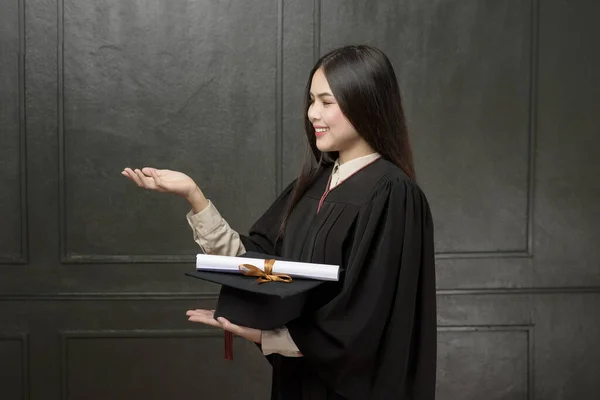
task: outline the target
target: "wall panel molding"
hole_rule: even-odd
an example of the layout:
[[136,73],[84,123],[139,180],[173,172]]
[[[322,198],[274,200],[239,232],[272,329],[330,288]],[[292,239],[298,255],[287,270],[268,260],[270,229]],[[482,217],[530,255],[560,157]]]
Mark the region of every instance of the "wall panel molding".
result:
[[284,135],[283,131],[284,117],[283,111],[284,103],[283,87],[284,71],[283,67],[284,39],[283,35],[284,33],[284,0],[278,0],[277,31],[276,71],[275,77],[276,83],[276,122],[275,145],[275,175],[276,179],[275,192],[277,196],[283,191],[283,159],[284,155],[283,147]]
[[10,333],[12,332],[0,332],[0,342],[5,341],[19,341],[21,348],[21,358],[22,370],[21,372],[23,377],[22,386],[22,400],[30,400],[29,388],[30,384],[29,369],[29,353],[30,355],[29,346],[29,334],[24,332]]
[[321,0],[314,0],[313,3],[313,54],[314,62],[316,63],[320,57],[321,45]]
[[26,51],[25,42],[26,37],[25,16],[25,0],[18,0],[18,95],[17,99],[18,103],[18,117],[19,121],[18,125],[19,147],[19,182],[20,188],[19,192],[20,200],[20,245],[21,247],[19,256],[6,256],[0,255],[0,265],[5,264],[27,264],[29,257],[28,251],[27,186],[27,153],[26,148],[25,95],[25,55]]
[[[64,264],[105,264],[124,263],[129,264],[148,263],[169,264],[194,262],[196,255],[171,255],[167,254],[157,255],[131,254],[122,255],[106,254],[73,254],[69,253],[67,211],[67,188],[66,173],[67,151],[65,125],[65,84],[64,80],[65,68],[64,40],[65,36],[65,0],[57,0],[58,13],[57,29],[58,33],[57,47],[58,115],[58,131],[59,213],[59,246],[60,262]],[[283,34],[284,0],[277,0],[277,32],[275,68],[275,96],[274,100],[276,104],[275,126],[276,130],[275,137],[274,156],[275,164],[275,185],[277,196],[283,189],[283,74]]]
[[534,341],[534,325],[488,325],[484,326],[472,325],[448,325],[446,326],[438,326],[437,333],[452,332],[477,333],[492,333],[496,332],[523,333],[526,335],[527,345],[527,375],[526,379],[527,385],[527,400],[533,400],[535,395],[534,376],[535,376],[534,369],[535,348]]
[[[502,11],[511,10],[510,17],[518,20],[506,22],[506,27],[518,22],[526,36],[514,36],[506,40],[518,40],[523,52],[519,53],[522,66],[517,75],[519,86],[523,88],[518,97],[523,103],[523,113],[519,130],[521,140],[518,149],[523,165],[519,164],[519,218],[519,240],[513,244],[494,246],[494,243],[488,243],[482,250],[468,250],[467,245],[457,245],[438,251],[435,258],[447,260],[478,259],[530,259],[533,255],[533,225],[535,185],[535,145],[537,112],[538,50],[539,10],[538,0],[529,0],[516,8],[512,7],[518,2],[513,2]],[[313,43],[315,60],[320,56],[322,44],[333,31],[324,32],[324,28],[321,24],[322,14],[328,12],[333,16],[335,6],[328,6],[319,0],[313,0]],[[415,12],[411,17],[418,21],[427,13],[420,9],[428,5],[419,6],[415,3],[400,5],[390,3],[374,7],[380,10],[387,8],[391,11],[404,10],[409,13]],[[341,36],[334,43],[339,44],[355,43],[362,40],[369,42],[370,34],[363,37],[352,34],[352,30],[347,28],[352,24],[340,19],[334,22],[343,25]],[[430,7],[438,7],[445,13],[452,13],[446,17],[459,18],[461,10],[466,11],[468,7],[457,7],[455,2],[444,2]],[[353,7],[337,1],[336,6],[343,6],[352,18],[360,15],[357,10],[364,10],[365,5]],[[420,43],[422,36],[410,37],[415,47],[433,46],[432,42]],[[401,58],[402,62],[414,64],[415,60]],[[397,45],[388,44],[388,51],[393,52]],[[429,29],[425,21],[418,29]],[[502,168],[497,161],[493,168]],[[407,33],[399,29],[392,32]],[[493,211],[487,210],[487,214],[494,215]],[[379,42],[385,40],[375,35]],[[477,8],[475,3],[471,2],[472,7]],[[355,9],[355,14],[349,11]],[[493,14],[487,14],[491,19]],[[374,17],[369,13],[369,18]]]
[[60,331],[61,377],[61,399],[67,400],[69,391],[67,370],[68,372],[68,352],[69,340],[78,339],[141,339],[150,338],[154,339],[187,338],[217,338],[222,337],[222,331],[215,329],[207,329],[191,330],[177,329],[159,330],[142,329],[138,330],[78,330]]
[[534,223],[535,169],[536,138],[537,120],[537,103],[538,59],[539,0],[530,0],[530,35],[528,39],[530,47],[529,62],[529,97],[528,146],[527,150],[528,158],[527,183],[526,241],[524,250],[512,251],[494,251],[472,252],[442,252],[436,253],[436,259],[460,259],[483,258],[529,258],[533,257],[534,251],[533,247],[534,239],[534,233],[533,229]]
[[538,64],[539,42],[539,0],[531,0],[531,16],[532,20],[530,34],[530,76],[529,99],[529,137],[528,148],[529,152],[528,189],[528,196],[527,203],[528,211],[527,218],[528,222],[527,231],[527,253],[530,257],[534,255],[534,222],[535,208],[534,210],[536,189],[535,182],[536,148],[537,126],[537,112],[538,92],[539,70]]
[[195,261],[193,256],[163,255],[72,255],[68,252],[67,229],[66,212],[67,208],[66,191],[66,145],[64,123],[64,93],[65,89],[64,84],[64,0],[58,0],[57,3],[58,8],[57,13],[58,18],[57,25],[58,38],[57,43],[57,58],[58,62],[57,69],[58,93],[58,143],[59,183],[59,251],[61,263],[70,264],[123,263],[187,263]]
[[[61,293],[40,293],[24,294],[10,293],[0,294],[0,301],[129,301],[136,300],[161,301],[198,300],[218,300],[219,292],[201,292],[197,293],[189,292],[134,292],[112,293],[87,293],[63,292]],[[508,295],[506,296],[519,295],[549,295],[592,294],[600,293],[600,287],[592,286],[588,287],[544,287],[532,288],[503,288],[487,289],[483,288],[465,289],[443,289],[436,292],[437,296]]]
[[147,301],[175,301],[188,300],[197,301],[208,300],[218,300],[219,292],[199,292],[201,293],[179,292],[168,293],[166,292],[137,292],[115,293],[74,293],[65,292],[63,293],[45,293],[23,294],[0,294],[0,301],[95,301],[136,301],[140,300]]

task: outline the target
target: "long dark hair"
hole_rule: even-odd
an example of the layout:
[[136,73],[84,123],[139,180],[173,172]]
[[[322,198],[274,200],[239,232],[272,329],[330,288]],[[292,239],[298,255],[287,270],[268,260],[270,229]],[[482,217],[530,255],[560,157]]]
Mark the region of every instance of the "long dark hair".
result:
[[397,78],[390,60],[380,49],[366,45],[354,45],[339,48],[329,52],[318,60],[310,73],[305,91],[305,105],[304,112],[305,130],[308,141],[307,151],[304,163],[282,217],[279,236],[283,233],[288,216],[305,192],[313,183],[320,169],[334,162],[338,156],[337,152],[322,152],[317,148],[314,127],[306,116],[311,103],[310,90],[314,73],[321,67],[340,109],[362,138],[385,159],[393,163],[403,170],[411,179],[415,179],[413,160]]

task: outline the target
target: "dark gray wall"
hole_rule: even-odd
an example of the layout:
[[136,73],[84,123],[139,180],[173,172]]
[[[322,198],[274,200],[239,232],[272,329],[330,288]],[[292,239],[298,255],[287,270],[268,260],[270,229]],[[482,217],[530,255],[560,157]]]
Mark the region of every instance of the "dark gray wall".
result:
[[302,92],[315,57],[334,46],[356,42],[374,43],[388,53],[400,76],[420,180],[431,202],[436,223],[439,341],[439,399],[595,399],[600,389],[598,376],[600,325],[600,211],[600,130],[595,120],[600,102],[599,3],[594,0],[535,0],[285,1],[139,1],[7,0],[0,3],[0,379],[1,399],[67,399],[268,398],[269,366],[252,344],[237,340],[234,363],[223,360],[221,333],[186,322],[186,309],[212,306],[218,287],[184,278],[197,250],[184,216],[188,209],[182,200],[140,190],[119,174],[123,167],[151,165],[182,170],[193,176],[235,229],[245,231],[294,175],[302,157]]

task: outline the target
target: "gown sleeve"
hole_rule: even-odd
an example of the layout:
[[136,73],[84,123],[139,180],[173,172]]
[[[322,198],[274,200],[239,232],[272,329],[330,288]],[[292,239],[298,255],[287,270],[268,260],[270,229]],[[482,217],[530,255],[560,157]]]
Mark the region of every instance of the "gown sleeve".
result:
[[388,398],[430,400],[435,396],[436,350],[436,320],[433,225],[427,200],[416,184],[403,178],[384,178],[376,187],[369,202],[361,210],[357,218],[354,239],[341,291],[335,298],[312,314],[304,316],[287,324],[291,336],[312,369],[331,390],[347,399]]
[[295,184],[295,180],[286,187],[272,204],[256,222],[251,227],[247,235],[240,235],[241,241],[246,251],[249,251],[276,256],[280,256],[280,249],[281,241],[276,240],[284,211]]

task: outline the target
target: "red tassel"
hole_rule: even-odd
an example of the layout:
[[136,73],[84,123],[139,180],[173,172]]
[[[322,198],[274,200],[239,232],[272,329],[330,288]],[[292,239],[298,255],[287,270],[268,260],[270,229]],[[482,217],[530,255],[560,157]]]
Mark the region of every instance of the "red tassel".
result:
[[224,358],[227,360],[233,360],[233,335],[232,333],[228,331],[224,331]]

